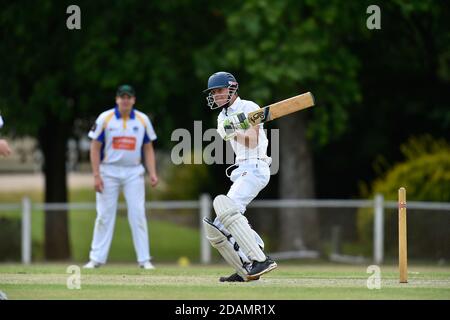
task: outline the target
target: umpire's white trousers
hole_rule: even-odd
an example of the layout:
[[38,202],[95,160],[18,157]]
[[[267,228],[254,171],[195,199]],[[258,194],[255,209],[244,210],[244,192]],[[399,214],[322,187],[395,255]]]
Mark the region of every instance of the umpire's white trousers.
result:
[[[237,168],[233,170],[230,176],[230,179],[233,183],[227,195],[230,198],[237,204],[242,214],[244,214],[247,206],[269,182],[270,178],[270,167],[265,161],[254,159],[250,160],[247,160],[239,164]],[[214,223],[225,235],[229,236],[230,233],[224,226],[216,216]],[[260,236],[253,230],[252,230],[258,245],[262,248],[264,248],[264,243]],[[251,261],[246,256],[240,248],[238,253],[245,262]]]
[[150,260],[149,243],[147,225],[147,221],[145,213],[145,181],[144,174],[146,169],[141,165],[130,167],[102,164],[100,167],[100,174],[103,180],[104,185],[104,189],[102,193],[96,193],[96,201],[97,217],[95,222],[94,233],[89,258],[97,263],[106,263],[113,236],[117,207],[119,192],[122,187],[127,206],[128,212],[128,218],[131,229],[133,242],[137,257],[137,261],[141,263]]

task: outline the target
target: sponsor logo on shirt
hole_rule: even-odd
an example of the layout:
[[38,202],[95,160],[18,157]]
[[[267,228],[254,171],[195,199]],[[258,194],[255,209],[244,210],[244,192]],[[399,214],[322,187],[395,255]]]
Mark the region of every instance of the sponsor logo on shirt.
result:
[[136,146],[136,138],[134,137],[125,137],[121,136],[123,137],[113,137],[112,145],[113,149],[118,150],[135,150]]

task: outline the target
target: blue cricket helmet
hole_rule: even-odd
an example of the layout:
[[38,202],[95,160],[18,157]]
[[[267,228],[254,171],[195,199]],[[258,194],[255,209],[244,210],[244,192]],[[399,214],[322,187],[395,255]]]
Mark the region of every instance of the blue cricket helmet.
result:
[[[208,87],[203,92],[208,94],[207,98],[207,103],[210,108],[213,109],[220,107],[228,107],[232,96],[238,91],[238,83],[235,78],[231,73],[222,71],[221,72],[217,72],[210,76],[208,80]],[[211,90],[220,88],[228,88],[229,90],[227,96],[227,102],[222,105],[217,105],[211,92]]]
[[238,84],[234,76],[230,73],[221,71],[222,72],[217,72],[210,76],[208,80],[208,88],[202,92],[207,93],[211,90],[219,88],[223,88],[231,86],[238,86]]

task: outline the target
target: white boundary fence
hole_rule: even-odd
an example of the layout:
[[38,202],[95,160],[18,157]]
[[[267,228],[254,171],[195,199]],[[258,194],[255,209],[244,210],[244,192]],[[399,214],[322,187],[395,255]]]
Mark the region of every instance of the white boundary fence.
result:
[[[334,200],[312,199],[294,199],[256,200],[251,203],[249,208],[323,208],[373,208],[374,212],[373,253],[373,262],[377,264],[382,264],[384,259],[384,209],[396,209],[398,205],[396,201],[384,201],[383,196],[378,194],[373,200]],[[22,264],[31,264],[31,218],[32,210],[39,210],[43,211],[50,210],[95,210],[95,203],[32,203],[29,198],[24,198],[21,204],[0,204],[0,211],[21,211],[22,215],[21,232],[21,248]],[[201,231],[200,249],[201,263],[206,264],[211,263],[211,247],[204,234],[203,219],[212,217],[212,197],[208,194],[202,194],[198,200],[186,201],[156,201],[146,202],[146,209],[163,209],[167,210],[186,209],[197,209],[199,212],[199,227]],[[407,203],[408,209],[420,209],[431,210],[450,211],[450,203],[434,202],[422,202],[410,201]],[[315,257],[314,252],[283,253],[279,254],[281,256],[302,258]],[[126,209],[126,203],[119,203],[118,209]]]

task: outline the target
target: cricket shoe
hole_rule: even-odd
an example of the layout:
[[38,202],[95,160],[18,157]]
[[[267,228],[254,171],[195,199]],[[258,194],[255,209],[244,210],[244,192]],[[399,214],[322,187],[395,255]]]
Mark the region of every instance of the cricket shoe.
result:
[[245,282],[254,280],[258,280],[259,279],[259,275],[257,278],[249,280],[247,279],[242,278],[239,274],[235,273],[227,277],[220,277],[220,282]]
[[151,270],[155,269],[155,266],[149,261],[147,261],[145,262],[141,264],[140,263],[140,268],[146,269],[147,270]]
[[92,261],[90,261],[82,267],[84,268],[82,269],[91,269],[98,268],[102,265],[101,264],[91,260]]
[[255,280],[261,276],[262,275],[269,272],[277,267],[277,263],[273,260],[268,257],[267,258],[266,260],[262,262],[256,261],[253,262],[252,267],[250,271],[247,276],[247,280]]

